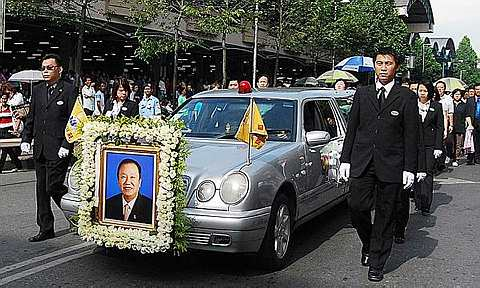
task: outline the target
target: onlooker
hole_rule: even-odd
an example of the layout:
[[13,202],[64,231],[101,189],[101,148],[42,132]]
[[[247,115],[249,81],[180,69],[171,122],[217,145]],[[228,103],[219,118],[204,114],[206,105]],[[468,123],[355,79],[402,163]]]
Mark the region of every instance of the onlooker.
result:
[[459,89],[455,89],[452,93],[454,105],[455,106],[454,111],[454,119],[453,124],[454,122],[452,134],[454,143],[454,149],[452,166],[457,168],[458,164],[458,160],[460,156],[461,158],[463,147],[463,143],[465,132],[466,105],[462,100],[464,92]]
[[471,85],[468,89],[468,93],[465,93],[464,98],[465,100],[471,97],[474,97],[475,95],[475,89],[474,85]]
[[131,87],[133,87],[131,92],[129,96],[129,100],[135,101],[137,104],[141,101],[142,97],[140,93],[141,93],[140,88],[138,84],[136,84]]
[[193,96],[195,93],[193,89],[191,84],[188,84],[186,88],[187,88],[187,99]]
[[334,89],[337,91],[341,91],[346,90],[347,86],[346,81],[342,79],[338,79],[335,83],[334,85]]
[[467,125],[467,129],[473,129],[473,133],[474,151],[473,153],[468,153],[467,158],[467,165],[474,165],[475,163],[480,164],[480,83],[475,84],[475,96],[468,98],[466,105],[467,105],[467,115],[466,119]]
[[[1,97],[0,106],[0,139],[16,138],[21,131],[17,131],[14,124],[14,119],[11,108],[7,103],[9,99],[7,95],[2,93]],[[1,154],[0,159],[0,172],[1,174],[5,163],[7,155],[8,154],[15,167],[14,169],[5,172],[14,172],[22,169],[22,164],[18,157],[22,151],[17,147],[8,147],[0,149]]]
[[101,82],[96,93],[95,94],[95,108],[94,115],[97,116],[102,115],[105,105],[105,100],[106,84],[105,82]]
[[151,117],[157,116],[161,114],[161,110],[160,105],[158,98],[152,96],[152,88],[151,84],[146,84],[144,88],[144,95],[142,99],[139,104],[139,115],[146,118],[153,118]]
[[444,112],[444,129],[443,133],[444,133],[443,137],[444,141],[444,155],[439,160],[444,160],[444,164],[440,163],[439,167],[443,168],[449,163],[453,153],[452,148],[452,142],[450,138],[448,138],[451,133],[453,129],[453,117],[454,109],[453,100],[450,96],[446,94],[446,84],[442,81],[438,81],[435,86],[437,94],[436,100],[442,104],[442,108]]
[[257,83],[257,87],[261,89],[264,88],[268,88],[269,84],[269,80],[267,76],[264,75],[259,78]]
[[94,87],[91,86],[92,82],[91,78],[90,77],[86,77],[83,88],[82,89],[82,94],[83,108],[86,115],[89,116],[93,115],[93,113],[95,109],[95,92]]
[[418,87],[418,82],[412,80],[412,82],[411,80],[408,88],[415,93],[417,93]]
[[187,99],[186,95],[187,93],[186,87],[180,87],[180,90],[178,92],[179,97],[178,95],[177,107],[181,106]]
[[23,96],[19,91],[18,93],[17,88],[10,83],[6,83],[4,87],[4,91],[7,95],[9,98],[7,102],[7,106],[8,105],[13,109],[24,104],[24,100]]
[[228,85],[228,89],[238,89],[238,81],[236,80],[230,80]]
[[166,85],[162,78],[159,79],[158,88],[158,92],[157,96],[160,100],[161,99],[165,96],[166,96]]

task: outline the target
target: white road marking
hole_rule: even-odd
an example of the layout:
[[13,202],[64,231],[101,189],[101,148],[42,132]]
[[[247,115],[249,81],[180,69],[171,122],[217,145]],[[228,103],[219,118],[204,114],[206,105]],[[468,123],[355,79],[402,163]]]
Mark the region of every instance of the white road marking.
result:
[[92,246],[94,245],[92,244],[87,242],[83,242],[83,243],[65,248],[63,249],[57,250],[50,253],[32,258],[21,262],[0,268],[0,275],[16,269],[42,261],[54,257],[74,251],[85,247]]
[[0,278],[0,286],[4,285],[13,281],[15,281],[25,277],[42,271],[73,260],[92,254],[92,251],[88,250],[89,251],[84,251],[77,254],[75,254],[63,257],[41,265],[35,267],[18,273],[12,275],[4,278]]
[[471,181],[457,178],[435,178],[435,183],[437,183],[443,185],[447,185],[464,184],[480,184],[480,182]]

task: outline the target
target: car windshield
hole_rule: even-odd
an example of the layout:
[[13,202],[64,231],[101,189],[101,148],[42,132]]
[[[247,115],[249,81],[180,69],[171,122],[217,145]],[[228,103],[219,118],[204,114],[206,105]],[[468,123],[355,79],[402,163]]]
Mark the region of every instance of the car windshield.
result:
[[[184,131],[185,136],[190,137],[225,139],[234,139],[235,135],[244,116],[246,110],[249,105],[249,98],[226,97],[217,98],[202,98],[192,99],[173,115],[173,119],[179,119],[185,122],[186,127]],[[259,109],[266,128],[268,133],[268,141],[293,141],[295,134],[296,101],[291,100],[269,99],[262,99],[256,98],[255,101]]]

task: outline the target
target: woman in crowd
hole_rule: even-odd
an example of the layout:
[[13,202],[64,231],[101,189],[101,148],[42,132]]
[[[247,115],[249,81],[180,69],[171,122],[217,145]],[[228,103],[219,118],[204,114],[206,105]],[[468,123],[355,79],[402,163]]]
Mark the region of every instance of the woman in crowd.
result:
[[429,215],[433,194],[433,174],[435,159],[441,156],[442,152],[444,123],[443,112],[441,104],[432,100],[434,93],[434,89],[432,84],[428,82],[423,81],[418,84],[417,92],[418,96],[418,108],[420,120],[419,129],[421,148],[419,155],[419,167],[425,168],[425,173],[417,173],[422,175],[418,175],[420,179],[424,177],[423,181],[418,181],[415,188],[415,200],[416,208],[422,212],[422,215]]
[[[14,123],[14,119],[11,108],[7,103],[9,99],[9,97],[6,93],[2,93],[0,103],[0,139],[17,138],[16,134],[20,133],[22,131],[16,131]],[[7,154],[9,155],[11,160],[16,167],[8,172],[14,172],[22,169],[22,164],[18,157],[21,153],[19,147],[7,147],[1,149],[0,164],[0,173],[1,173],[5,163]]]
[[466,129],[465,125],[466,111],[466,104],[463,100],[464,95],[464,91],[459,89],[455,89],[452,93],[454,105],[454,114],[453,129],[452,133],[454,145],[453,161],[452,166],[457,168],[458,164],[458,159],[462,154],[464,138],[465,133]]
[[342,91],[347,89],[347,85],[346,81],[342,79],[338,79],[335,83],[334,85],[334,89],[338,91]]
[[187,91],[186,87],[180,86],[178,92],[177,90],[178,96],[177,107],[181,106],[187,99]]
[[127,98],[131,94],[130,85],[127,79],[123,78],[116,82],[112,90],[112,99],[109,99],[105,105],[104,111],[104,115],[111,117],[125,116],[126,117],[133,117],[139,115],[139,109],[138,104],[134,101]]

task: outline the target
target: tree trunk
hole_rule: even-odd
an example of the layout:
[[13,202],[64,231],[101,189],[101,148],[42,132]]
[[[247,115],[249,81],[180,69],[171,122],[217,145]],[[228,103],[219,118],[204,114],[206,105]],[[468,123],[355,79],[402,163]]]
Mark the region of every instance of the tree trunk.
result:
[[283,1],[281,0],[279,2],[279,24],[277,33],[276,46],[275,65],[273,79],[273,87],[276,87],[277,83],[277,79],[279,71],[279,56],[281,47],[283,32]]
[[173,96],[174,100],[179,100],[177,99],[176,88],[177,79],[178,51],[178,28],[175,29],[174,44],[174,58],[173,69],[172,86]]
[[273,87],[276,87],[277,83],[277,79],[279,70],[279,59],[280,49],[280,45],[276,45],[276,49],[275,64],[273,79]]
[[81,75],[83,52],[84,35],[85,29],[85,23],[87,4],[87,0],[83,0],[82,4],[81,19],[81,24],[79,28],[79,34],[77,42],[76,54],[75,63],[75,87],[77,92],[79,91],[80,79]]
[[226,34],[224,33],[222,33],[222,80],[222,87],[225,88],[226,88],[227,82],[227,57],[226,38]]

